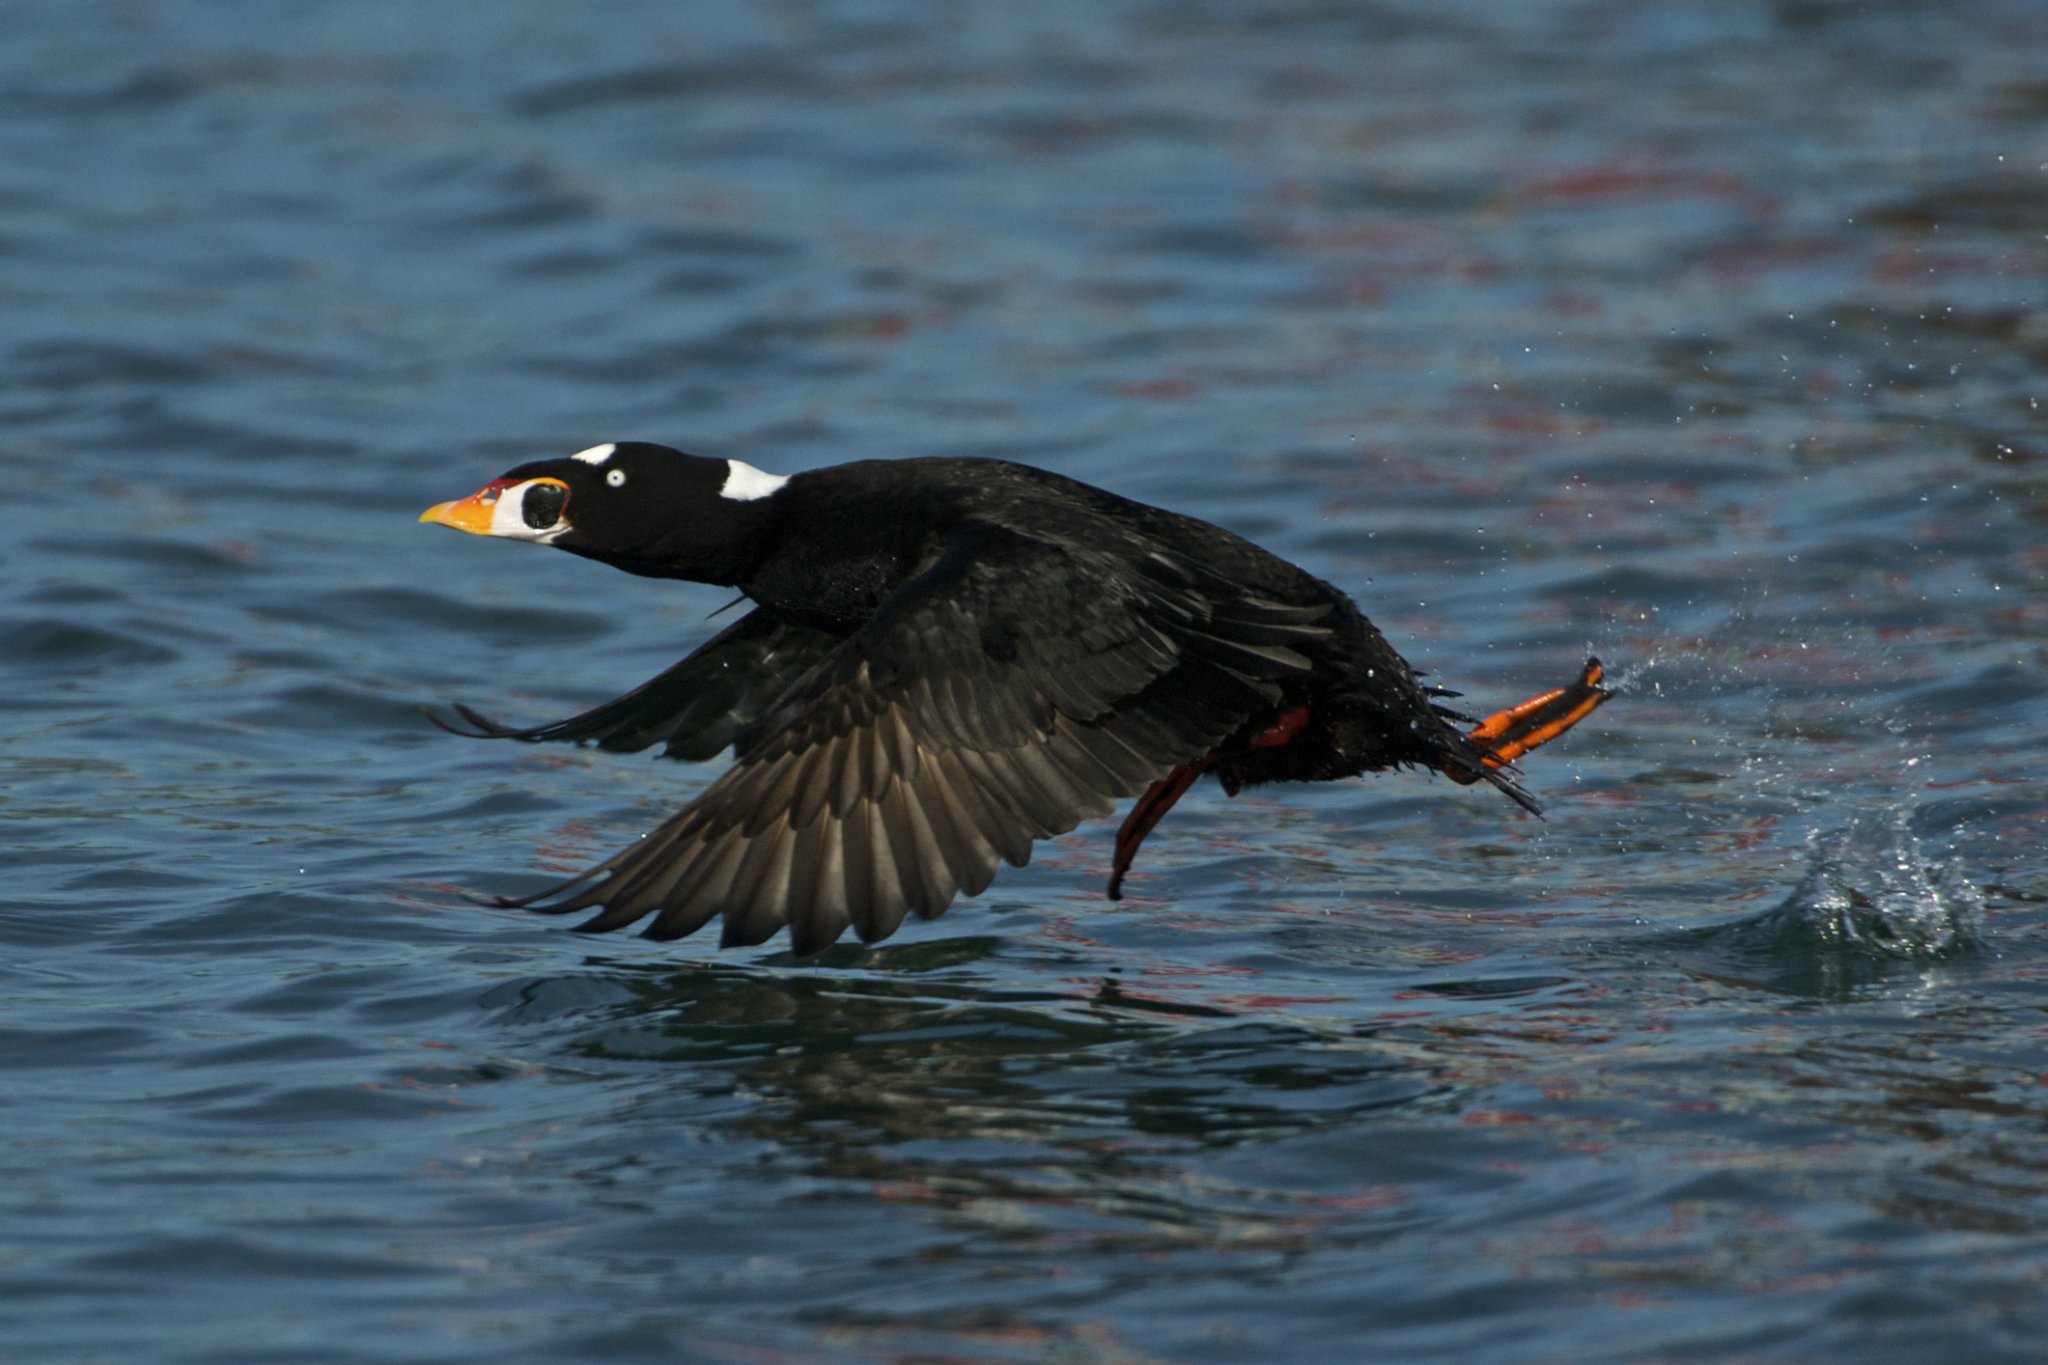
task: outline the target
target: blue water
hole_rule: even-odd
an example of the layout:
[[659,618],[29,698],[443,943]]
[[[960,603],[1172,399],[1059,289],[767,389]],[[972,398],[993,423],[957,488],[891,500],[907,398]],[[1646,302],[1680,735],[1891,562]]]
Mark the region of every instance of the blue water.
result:
[[[1037,4],[252,5],[202,0],[21,0],[0,43],[0,573],[0,1357],[24,1361],[2031,1362],[2048,1336],[2048,420],[2048,11],[2028,0],[1959,3]],[[1103,901],[1111,826],[1081,828],[939,921],[822,957],[568,935],[557,921],[474,905],[465,889],[525,890],[616,850],[702,787],[720,767],[456,740],[420,712],[459,699],[511,720],[553,719],[650,677],[710,632],[724,594],[415,525],[417,512],[524,460],[630,436],[790,471],[849,458],[940,453],[1017,457],[1227,523],[1349,587],[1412,660],[1486,710],[1567,680],[1590,646],[1627,690],[1527,772],[1549,818],[1420,775],[1187,801],[1150,843],[1124,903]]]

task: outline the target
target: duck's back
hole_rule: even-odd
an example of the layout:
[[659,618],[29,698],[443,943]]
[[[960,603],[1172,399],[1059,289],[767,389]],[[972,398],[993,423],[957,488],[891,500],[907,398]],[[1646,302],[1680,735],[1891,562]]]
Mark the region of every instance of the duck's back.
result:
[[964,527],[992,527],[1069,551],[1102,573],[1150,576],[1169,566],[1196,579],[1205,595],[1221,600],[1233,595],[1303,606],[1329,604],[1337,615],[1357,615],[1343,592],[1272,553],[1213,523],[1125,498],[1052,472],[999,460],[955,456],[853,462],[797,475],[790,480],[779,547],[745,587],[756,600],[793,614],[831,617],[849,626],[867,618],[891,592],[936,562]]

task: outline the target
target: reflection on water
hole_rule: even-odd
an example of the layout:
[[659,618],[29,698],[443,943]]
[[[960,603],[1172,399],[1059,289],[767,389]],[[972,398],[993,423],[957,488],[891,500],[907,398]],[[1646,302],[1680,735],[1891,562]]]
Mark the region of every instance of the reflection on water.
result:
[[[1006,1140],[1106,1153],[1135,1136],[1216,1145],[1303,1133],[1427,1097],[1439,1084],[1401,1048],[1380,1053],[1370,1041],[1231,1017],[1215,1007],[1130,1008],[1112,977],[1068,997],[1026,990],[994,990],[956,969],[993,949],[988,941],[953,940],[920,948],[869,950],[867,970],[780,972],[714,965],[624,978],[553,978],[500,987],[485,1000],[521,1025],[562,1016],[575,1019],[573,1053],[591,1062],[686,1062],[725,1071],[761,1105],[745,1120],[750,1129],[783,1137],[833,1175],[853,1156],[929,1140]],[[593,992],[614,997],[594,1006]]]

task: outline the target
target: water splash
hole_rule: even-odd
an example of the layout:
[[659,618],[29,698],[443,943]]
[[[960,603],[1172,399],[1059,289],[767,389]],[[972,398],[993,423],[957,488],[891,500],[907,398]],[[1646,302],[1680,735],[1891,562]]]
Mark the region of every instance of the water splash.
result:
[[1956,867],[1953,850],[1931,851],[1912,830],[1906,805],[1860,814],[1843,826],[1808,836],[1810,868],[1788,899],[1753,923],[1770,931],[1776,947],[1859,953],[1876,958],[1927,959],[1969,950],[1979,945],[1984,896]]

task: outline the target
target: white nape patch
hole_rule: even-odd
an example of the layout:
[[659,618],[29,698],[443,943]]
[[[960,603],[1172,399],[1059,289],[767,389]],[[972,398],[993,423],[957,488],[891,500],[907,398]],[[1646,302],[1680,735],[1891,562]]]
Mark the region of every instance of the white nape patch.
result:
[[719,494],[728,500],[745,501],[757,500],[774,493],[788,482],[788,477],[770,474],[737,460],[727,460],[729,472]]
[[615,443],[607,443],[591,447],[571,455],[571,459],[593,465],[601,465],[615,453],[617,448]]
[[493,507],[491,528],[489,534],[493,536],[539,543],[548,543],[571,528],[567,520],[559,520],[552,526],[538,531],[524,522],[523,505],[527,491],[534,487],[537,481],[528,481],[503,490]]

